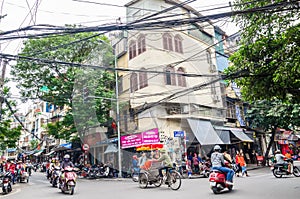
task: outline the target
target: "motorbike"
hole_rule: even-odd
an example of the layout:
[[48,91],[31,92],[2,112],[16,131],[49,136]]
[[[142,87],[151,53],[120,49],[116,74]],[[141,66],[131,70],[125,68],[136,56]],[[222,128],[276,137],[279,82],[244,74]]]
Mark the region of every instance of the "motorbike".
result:
[[204,161],[199,167],[199,169],[200,175],[206,178],[208,178],[210,174],[210,170],[211,164],[209,161]]
[[74,190],[76,185],[77,174],[76,173],[76,169],[75,169],[71,167],[66,167],[62,172],[62,173],[60,177],[60,182],[59,187],[63,193],[64,193],[68,192],[71,196],[72,195],[74,194]]
[[12,176],[11,172],[6,172],[2,177],[2,189],[3,193],[7,194],[12,191],[12,187],[11,182],[12,184],[11,180],[12,182]]
[[300,177],[300,169],[296,166],[294,166],[293,161],[292,159],[288,159],[286,160],[291,166],[291,170],[292,171],[288,172],[288,166],[283,164],[277,164],[275,163],[271,168],[273,174],[276,178],[280,178],[285,175],[286,176],[290,175],[294,175],[296,177]]
[[140,169],[139,167],[134,167],[136,168],[132,168],[132,173],[131,177],[132,175],[132,179],[134,182],[138,182],[139,177]]
[[18,169],[16,174],[17,176],[17,182],[22,183],[20,182],[24,182],[28,183],[29,181],[29,174],[24,170],[26,169]]
[[[223,190],[227,188],[230,192],[233,188],[233,185],[230,185],[226,183],[226,176],[227,174],[218,170],[214,169],[212,170],[211,171],[209,177],[210,187],[212,190],[214,194],[218,194]],[[225,166],[228,167],[229,167],[229,163],[225,163]]]
[[57,187],[57,186],[59,183],[59,178],[61,174],[61,170],[59,166],[55,166],[53,170],[52,174],[50,178],[50,185],[51,183],[53,187]]

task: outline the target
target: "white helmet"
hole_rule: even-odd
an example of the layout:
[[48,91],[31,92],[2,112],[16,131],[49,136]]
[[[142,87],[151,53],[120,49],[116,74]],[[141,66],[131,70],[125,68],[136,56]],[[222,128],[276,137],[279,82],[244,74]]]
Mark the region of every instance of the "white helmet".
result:
[[70,155],[66,154],[64,157],[64,159],[70,159]]
[[222,148],[218,145],[215,145],[214,147],[214,151],[220,151],[221,149]]

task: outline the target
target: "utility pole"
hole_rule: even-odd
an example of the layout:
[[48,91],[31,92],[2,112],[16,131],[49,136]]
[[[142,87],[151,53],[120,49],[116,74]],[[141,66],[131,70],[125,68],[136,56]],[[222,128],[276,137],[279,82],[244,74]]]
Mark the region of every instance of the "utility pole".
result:
[[0,121],[2,118],[2,106],[5,100],[4,99],[4,85],[5,81],[4,78],[5,80],[6,65],[8,64],[8,60],[2,60],[1,58],[0,63],[2,67],[1,77],[0,84]]

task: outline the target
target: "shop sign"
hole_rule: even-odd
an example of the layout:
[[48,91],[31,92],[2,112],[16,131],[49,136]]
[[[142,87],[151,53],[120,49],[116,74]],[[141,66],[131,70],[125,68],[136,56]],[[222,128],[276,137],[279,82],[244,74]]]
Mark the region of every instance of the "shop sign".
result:
[[125,136],[121,136],[121,144],[122,148],[127,148],[139,146],[145,144],[159,143],[160,141],[158,130],[159,129],[155,128],[141,133],[128,135]]

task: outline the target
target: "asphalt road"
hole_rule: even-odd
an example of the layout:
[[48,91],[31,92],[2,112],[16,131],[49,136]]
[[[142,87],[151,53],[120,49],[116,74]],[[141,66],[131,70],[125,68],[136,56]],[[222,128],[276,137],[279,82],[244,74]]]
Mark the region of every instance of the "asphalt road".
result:
[[182,186],[178,191],[173,191],[165,185],[156,189],[154,186],[144,189],[139,188],[138,184],[128,179],[99,179],[95,180],[83,179],[79,179],[76,187],[74,195],[63,194],[58,188],[53,188],[48,181],[43,173],[33,173],[29,183],[16,184],[13,188],[13,192],[6,195],[0,194],[0,199],[50,199],[69,198],[80,199],[95,198],[116,199],[120,198],[137,199],[149,199],[164,198],[168,199],[197,198],[205,198],[213,199],[218,198],[227,199],[251,199],[255,198],[274,199],[295,199],[300,197],[300,177],[298,178],[291,176],[278,179],[273,176],[269,168],[262,168],[249,171],[250,177],[235,177],[234,182],[234,188],[232,192],[227,192],[217,195],[213,194],[209,187],[208,178],[183,179]]

